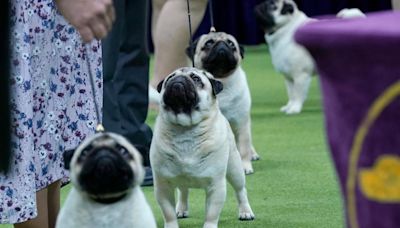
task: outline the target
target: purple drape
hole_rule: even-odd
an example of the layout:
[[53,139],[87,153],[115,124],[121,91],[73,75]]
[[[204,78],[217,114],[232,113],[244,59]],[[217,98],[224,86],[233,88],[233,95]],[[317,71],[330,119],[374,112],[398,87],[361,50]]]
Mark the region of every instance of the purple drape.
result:
[[398,54],[400,50],[400,12],[390,12],[370,14],[366,18],[345,20],[334,19],[308,23],[297,31],[296,40],[307,48],[316,61],[321,83],[326,128],[330,149],[338,175],[343,195],[348,227],[355,228],[400,228],[400,80],[400,68]]

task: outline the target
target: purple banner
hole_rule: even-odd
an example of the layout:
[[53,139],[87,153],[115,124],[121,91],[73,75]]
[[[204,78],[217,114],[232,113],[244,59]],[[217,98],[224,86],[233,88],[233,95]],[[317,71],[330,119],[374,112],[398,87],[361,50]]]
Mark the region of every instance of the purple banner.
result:
[[345,203],[347,222],[348,227],[357,228],[400,228],[400,222],[400,12],[385,12],[367,15],[365,19],[341,19],[323,20],[307,24],[296,33],[296,40],[307,48],[315,59],[320,77],[328,142],[338,175]]

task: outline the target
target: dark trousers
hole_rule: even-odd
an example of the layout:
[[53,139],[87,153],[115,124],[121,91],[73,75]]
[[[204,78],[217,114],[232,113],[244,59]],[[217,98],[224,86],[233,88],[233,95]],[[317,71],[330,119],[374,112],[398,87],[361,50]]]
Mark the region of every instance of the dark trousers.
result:
[[0,70],[1,68],[0,77],[0,124],[1,128],[0,133],[0,171],[6,171],[9,165],[10,151],[10,132],[9,101],[9,85],[8,81],[9,77],[9,61],[10,57],[9,52],[9,30],[8,26],[9,20],[9,2],[7,1],[0,1],[0,31],[2,31],[2,35],[0,37],[0,52],[2,53],[0,56]]
[[107,131],[118,133],[126,137],[139,151],[142,154],[145,166],[149,166],[149,149],[152,136],[152,132],[148,125],[145,124],[148,108],[149,59],[147,48],[147,0],[114,0],[114,4],[116,12],[116,20],[110,33],[102,43],[103,53],[104,86],[103,123]]

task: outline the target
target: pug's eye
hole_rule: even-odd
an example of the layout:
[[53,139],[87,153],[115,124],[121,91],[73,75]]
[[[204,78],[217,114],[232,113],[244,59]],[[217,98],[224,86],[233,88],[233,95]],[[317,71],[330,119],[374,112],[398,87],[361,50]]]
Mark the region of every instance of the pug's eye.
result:
[[92,145],[88,145],[87,147],[83,149],[80,155],[81,156],[87,156],[89,152],[93,149],[93,146]]
[[227,40],[227,44],[229,45],[231,49],[236,50],[236,47],[234,42],[230,40]]
[[201,79],[198,75],[191,73],[193,74],[190,74],[191,79],[195,82],[194,83],[202,88],[203,88],[204,84],[202,83]]
[[131,155],[125,147],[119,146],[118,145],[118,150],[119,152],[124,158],[129,159],[133,159],[132,155]]
[[215,41],[211,39],[212,40],[208,40],[205,44],[205,47],[210,48],[215,42]]
[[89,151],[88,149],[85,149],[81,152],[80,157],[82,158],[87,156]]
[[94,147],[90,145],[88,146],[87,147],[83,149],[78,158],[78,163],[81,163],[85,157],[86,158],[89,154],[89,152],[91,152],[93,148]]
[[167,85],[168,81],[173,77],[175,76],[175,73],[171,74],[173,75],[167,76],[167,78],[163,84],[166,85]]

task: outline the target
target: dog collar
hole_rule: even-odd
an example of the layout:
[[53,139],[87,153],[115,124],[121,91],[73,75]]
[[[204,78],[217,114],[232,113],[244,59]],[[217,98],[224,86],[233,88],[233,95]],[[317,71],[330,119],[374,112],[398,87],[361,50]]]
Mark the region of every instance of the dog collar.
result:
[[276,31],[276,29],[273,30],[268,32],[268,34],[269,36],[274,34]]
[[282,26],[278,26],[274,28],[267,32],[268,36],[272,35],[280,29],[286,25],[280,25]]
[[123,193],[123,194],[118,196],[112,197],[103,198],[96,196],[90,195],[89,197],[94,201],[98,203],[105,204],[112,204],[117,202],[122,199],[126,197],[128,193]]

